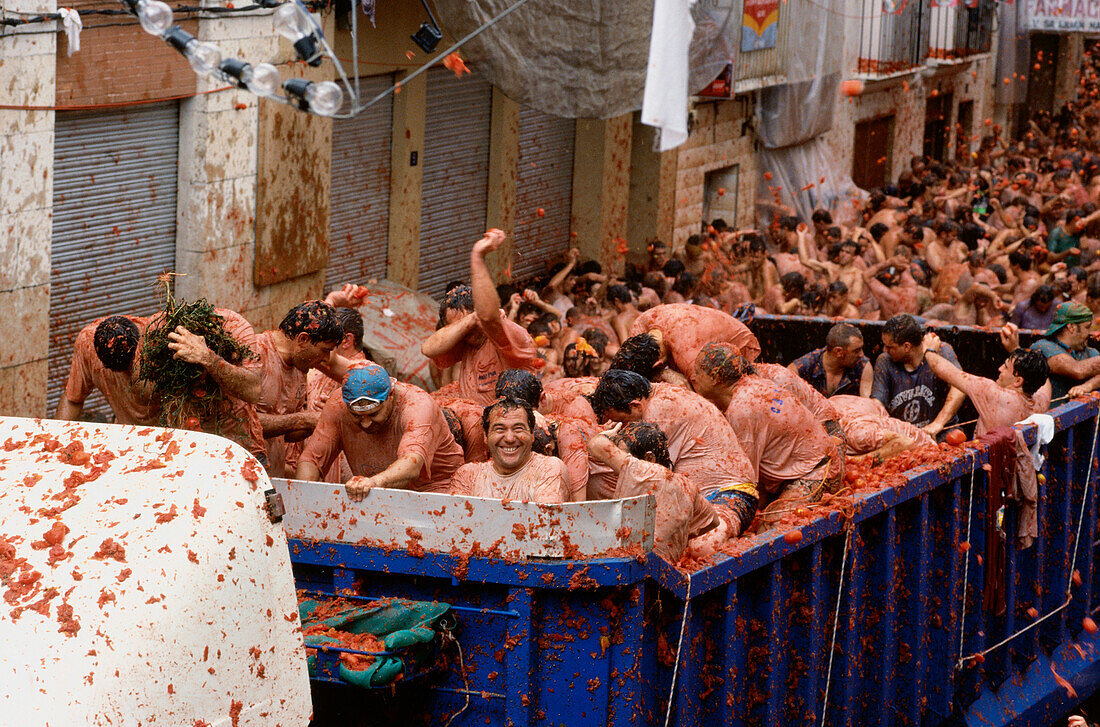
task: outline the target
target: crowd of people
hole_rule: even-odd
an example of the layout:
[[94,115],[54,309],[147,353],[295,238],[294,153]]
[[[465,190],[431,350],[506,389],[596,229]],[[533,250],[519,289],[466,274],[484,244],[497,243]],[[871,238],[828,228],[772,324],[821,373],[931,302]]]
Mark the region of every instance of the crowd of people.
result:
[[[976,436],[1100,388],[1100,354],[1088,344],[1100,310],[1100,161],[1095,138],[1100,106],[1096,101],[1037,118],[1020,141],[1005,140],[994,124],[971,157],[947,164],[916,156],[896,183],[874,190],[855,211],[859,224],[840,225],[826,209],[803,221],[779,206],[764,230],[733,230],[717,219],[675,251],[661,241],[649,243],[646,260],[613,274],[574,250],[541,281],[497,285],[486,261],[506,241],[503,231],[489,230],[471,249],[469,279],[451,284],[439,304],[437,330],[421,344],[437,388],[432,393],[398,379],[378,363],[386,352],[365,351],[355,284],[294,307],[275,330],[258,334],[233,311],[219,310],[229,334],[258,355],[249,361],[226,361],[182,326],[169,336],[176,357],[204,369],[227,399],[216,421],[195,421],[193,427],[233,437],[261,460],[272,476],[343,483],[354,501],[379,486],[545,503],[654,494],[657,502],[656,551],[673,562],[714,552],[725,540],[777,525],[785,513],[808,508],[843,486],[845,468],[856,457],[881,462],[907,449],[933,444],[958,424],[958,410],[968,398],[978,413]],[[76,340],[71,373],[56,416],[75,420],[93,389],[102,391],[120,424],[162,424],[158,403],[136,373],[143,333],[158,320],[119,314],[89,325]],[[837,318],[820,345],[786,366],[764,362],[750,323],[755,311]],[[952,348],[928,329],[934,323],[988,326],[1007,351],[995,381],[962,370]],[[843,319],[882,319],[882,350],[873,364],[865,355],[862,333]],[[1040,334],[1029,349],[1018,346],[1021,328]],[[1082,97],[1095,100],[1098,85],[1085,73]]]

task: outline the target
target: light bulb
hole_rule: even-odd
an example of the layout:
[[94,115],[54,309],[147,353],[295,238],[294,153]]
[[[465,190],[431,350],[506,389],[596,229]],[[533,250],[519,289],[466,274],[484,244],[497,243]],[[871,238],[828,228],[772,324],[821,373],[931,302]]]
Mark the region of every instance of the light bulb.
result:
[[321,116],[331,116],[338,111],[343,100],[343,93],[338,85],[330,81],[311,84],[304,96],[310,110]]
[[330,81],[316,83],[298,78],[292,78],[283,82],[283,88],[290,96],[300,99],[299,107],[303,110],[310,111],[322,116],[331,116],[339,110],[343,100],[343,93],[338,85]]
[[166,32],[173,22],[173,13],[169,6],[159,0],[137,0],[136,11],[142,28],[149,34],[160,37]]
[[250,91],[258,96],[271,97],[275,95],[279,87],[280,79],[278,71],[271,63],[260,63],[250,67],[241,77]]
[[274,13],[274,26],[276,31],[292,42],[312,34],[314,28],[311,20],[306,12],[298,3],[292,0],[279,6]]
[[196,73],[203,75],[211,75],[216,73],[221,60],[221,54],[217,47],[210,44],[193,39],[186,44],[183,53]]

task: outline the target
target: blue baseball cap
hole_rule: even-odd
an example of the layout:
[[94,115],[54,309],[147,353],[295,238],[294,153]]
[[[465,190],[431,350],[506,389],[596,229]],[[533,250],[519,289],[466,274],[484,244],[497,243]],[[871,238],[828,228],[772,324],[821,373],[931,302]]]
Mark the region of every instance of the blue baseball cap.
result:
[[342,396],[345,403],[352,409],[370,409],[386,401],[392,389],[392,381],[385,369],[373,362],[349,370],[342,387]]

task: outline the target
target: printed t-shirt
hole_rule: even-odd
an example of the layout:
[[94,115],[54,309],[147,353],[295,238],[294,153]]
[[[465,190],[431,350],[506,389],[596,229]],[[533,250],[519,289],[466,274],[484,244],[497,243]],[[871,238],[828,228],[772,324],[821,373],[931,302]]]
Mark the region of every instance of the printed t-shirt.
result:
[[455,441],[440,408],[426,392],[411,384],[396,382],[389,396],[396,397],[392,416],[375,431],[367,432],[360,427],[358,421],[340,397],[330,397],[299,461],[312,462],[323,473],[330,467],[341,450],[346,455],[352,474],[356,476],[372,476],[385,470],[402,456],[416,454],[423,458],[424,464],[418,477],[408,488],[416,491],[447,492],[450,487],[450,478],[463,462],[462,450]]
[[464,464],[455,473],[452,479],[451,494],[467,496],[504,499],[531,502],[556,503],[569,501],[569,493],[566,484],[567,473],[563,462],[559,459],[532,452],[527,463],[517,471],[507,475],[497,473],[491,461]]
[[[950,387],[947,383],[938,378],[924,358],[913,371],[908,371],[903,364],[896,363],[885,352],[876,359],[872,396],[883,404],[890,416],[906,421],[920,427],[930,424],[945,404]],[[952,348],[946,343],[941,346],[940,355],[952,365],[959,369],[958,361]]]

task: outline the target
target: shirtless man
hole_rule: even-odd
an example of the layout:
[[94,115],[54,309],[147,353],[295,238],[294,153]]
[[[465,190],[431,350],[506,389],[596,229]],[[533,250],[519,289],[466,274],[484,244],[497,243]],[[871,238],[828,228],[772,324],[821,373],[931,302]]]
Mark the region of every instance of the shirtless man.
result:
[[695,381],[701,392],[722,411],[753,466],[760,489],[771,501],[763,510],[765,525],[772,526],[788,511],[820,500],[825,491],[836,492],[843,480],[844,462],[836,439],[828,434],[812,413],[775,383],[756,375],[754,369],[727,345],[718,343],[705,345],[697,357]]
[[341,397],[330,397],[298,463],[297,478],[316,482],[332,466],[340,452],[345,453],[352,475],[346,484],[349,499],[360,501],[374,487],[405,489],[432,492],[447,492],[450,488],[451,477],[463,462],[462,450],[456,442],[440,408],[428,394],[414,385],[393,381],[383,368],[372,362],[350,370],[341,387]]
[[500,300],[485,261],[485,256],[500,247],[505,239],[504,232],[493,229],[474,245],[471,254],[471,271],[472,291],[456,289],[440,306],[440,328],[422,344],[421,351],[442,370],[458,364],[456,379],[458,396],[482,404],[490,404],[497,376],[507,368],[533,369],[535,346],[532,338],[522,327],[507,319],[500,307]]
[[974,436],[979,436],[997,427],[1010,426],[1046,409],[1045,403],[1049,403],[1049,396],[1044,397],[1047,401],[1041,404],[1036,394],[1047,381],[1049,373],[1046,359],[1040,352],[1019,348],[1012,352],[1002,364],[996,381],[964,372],[938,354],[943,344],[935,333],[927,332],[924,339],[925,356],[929,366],[936,375],[954,388],[966,394],[980,414]]
[[451,482],[450,494],[477,497],[495,498],[531,502],[556,503],[569,501],[568,475],[565,465],[560,459],[532,452],[536,415],[528,402],[519,399],[503,398],[484,408],[483,427],[490,457],[490,461],[464,464],[455,472]]
[[610,321],[619,342],[624,341],[629,337],[629,332],[634,321],[640,314],[634,302],[633,293],[625,285],[617,284],[607,287],[606,300],[614,309],[614,315]]
[[750,300],[762,305],[767,292],[780,284],[779,274],[775,264],[767,258],[764,240],[755,233],[745,234],[744,239],[747,243],[748,258],[742,267],[743,278]]
[[[673,472],[687,476],[716,507],[730,537],[738,536],[753,518],[757,496],[752,467],[730,425],[708,401],[694,392],[664,383],[652,384],[634,372],[613,369],[604,374],[592,395],[587,397],[598,420],[624,422],[648,421],[657,425],[668,437]],[[701,532],[704,524],[696,521],[691,529],[692,533]]]
[[908,266],[908,261],[898,255],[886,261],[869,267],[862,273],[868,288],[878,301],[881,317],[888,319],[901,313],[915,314],[919,312],[918,288],[911,276],[906,275],[905,271]]

